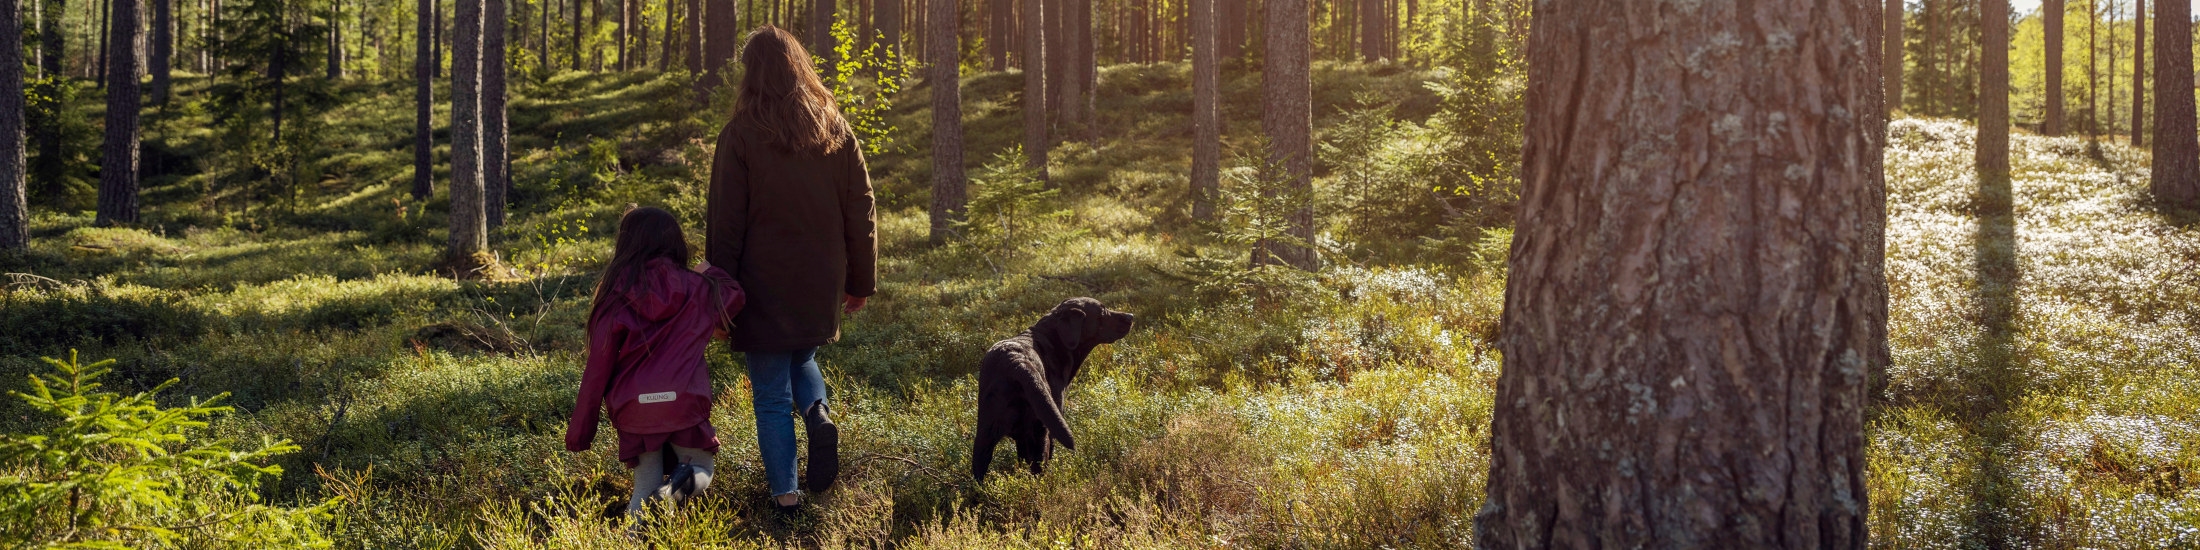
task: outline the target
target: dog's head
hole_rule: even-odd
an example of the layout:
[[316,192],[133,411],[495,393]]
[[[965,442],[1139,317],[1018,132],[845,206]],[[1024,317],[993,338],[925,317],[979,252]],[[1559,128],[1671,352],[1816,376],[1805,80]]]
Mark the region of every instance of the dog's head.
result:
[[1081,297],[1064,301],[1038,323],[1035,329],[1051,331],[1059,341],[1078,347],[1082,347],[1116,342],[1128,335],[1135,321],[1135,316],[1129,313],[1111,310],[1096,299]]

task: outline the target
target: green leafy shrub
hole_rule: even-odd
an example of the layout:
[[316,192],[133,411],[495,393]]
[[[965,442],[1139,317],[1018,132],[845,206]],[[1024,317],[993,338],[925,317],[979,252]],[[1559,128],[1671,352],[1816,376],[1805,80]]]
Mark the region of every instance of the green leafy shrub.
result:
[[46,359],[58,372],[30,378],[30,393],[9,392],[37,410],[57,418],[44,433],[0,435],[0,543],[11,547],[120,548],[225,546],[242,548],[327,547],[330,543],[319,532],[336,499],[301,509],[261,505],[255,491],[262,476],[280,476],[281,468],[261,464],[273,457],[299,449],[287,441],[264,437],[254,449],[234,450],[226,440],[192,442],[189,434],[207,425],[205,419],[232,409],[217,404],[226,394],[174,408],[159,407],[154,395],[177,382],[174,378],[148,391],[126,396],[97,390],[111,360],[81,366],[72,351],[69,361]]

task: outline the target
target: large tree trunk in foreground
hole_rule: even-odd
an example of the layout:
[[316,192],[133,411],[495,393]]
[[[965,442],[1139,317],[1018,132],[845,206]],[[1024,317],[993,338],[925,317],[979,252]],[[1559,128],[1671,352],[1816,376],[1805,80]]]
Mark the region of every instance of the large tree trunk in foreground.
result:
[[1863,548],[1866,544],[1863,419],[1869,375],[1886,360],[1880,64],[1870,26],[1884,24],[1876,0],[1849,0],[1804,7],[1715,0],[1686,5],[1588,0],[1546,0],[1535,5],[1530,37],[1522,203],[1509,259],[1487,501],[1475,519],[1481,548]]
[[413,184],[410,193],[415,200],[424,202],[432,193],[432,112],[433,100],[431,86],[433,78],[431,51],[432,0],[416,0],[417,9],[416,23],[414,75],[415,79],[415,120]]
[[[25,103],[22,47],[0,47],[0,251],[19,250],[28,246],[27,183],[25,169]],[[0,0],[0,45],[20,45],[22,41],[18,0]]]
[[1049,142],[1047,109],[1046,52],[1044,30],[1046,0],[1024,0],[1023,44],[1025,48],[1021,72],[1024,82],[1022,102],[1024,131],[1023,145],[1027,156],[1027,165],[1033,169],[1041,181],[1049,181],[1047,168]]
[[139,214],[139,196],[140,92],[138,59],[144,43],[137,0],[113,0],[106,61],[106,105],[104,142],[102,147],[101,184],[95,221],[99,226],[137,222]]
[[1193,66],[1193,157],[1190,178],[1193,220],[1208,220],[1214,215],[1214,195],[1218,189],[1220,162],[1220,122],[1218,109],[1219,63],[1217,41],[1215,0],[1190,0],[1190,13]]
[[507,108],[507,55],[506,46],[508,30],[507,8],[509,0],[480,0],[486,3],[481,58],[481,132],[485,223],[488,228],[500,228],[505,220],[509,183]]
[[449,218],[450,226],[446,255],[459,276],[471,275],[465,272],[475,266],[474,256],[487,250],[487,231],[484,204],[484,174],[482,168],[482,147],[481,104],[483,20],[482,0],[457,0],[452,45],[451,173]]
[[926,0],[927,17],[927,60],[929,64],[933,123],[932,152],[933,168],[929,239],[935,243],[945,242],[954,220],[959,219],[965,205],[965,178],[963,154],[963,133],[959,100],[959,38],[956,32],[959,21],[958,2],[954,0]]
[[[2171,205],[2187,208],[2200,208],[2200,136],[2196,136],[2195,99],[2192,93],[2160,93],[2155,112],[2153,159],[2151,178],[2151,191],[2157,199]],[[2155,21],[2155,61],[2156,87],[2160,90],[2190,90],[2194,88],[2192,41],[2189,3],[2170,1],[2159,3]]]
[[[1262,87],[1264,104],[1263,129],[1270,141],[1268,155],[1271,163],[1281,166],[1297,192],[1311,195],[1311,58],[1307,0],[1267,0],[1266,5],[1265,36]],[[1277,242],[1266,242],[1258,245],[1252,260],[1258,265],[1273,260],[1307,270],[1318,268],[1318,258],[1312,248]],[[1309,203],[1289,217],[1289,234],[1310,245],[1313,241],[1312,211]]]
[[2049,136],[2059,136],[2066,130],[2063,87],[2063,65],[2065,0],[2043,0],[2043,15],[2045,82],[2045,118],[2042,132]]

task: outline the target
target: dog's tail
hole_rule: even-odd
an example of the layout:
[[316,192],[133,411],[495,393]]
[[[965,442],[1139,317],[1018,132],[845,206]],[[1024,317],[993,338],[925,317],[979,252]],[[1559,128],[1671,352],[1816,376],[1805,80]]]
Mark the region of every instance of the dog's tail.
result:
[[1064,448],[1074,450],[1074,440],[1059,406],[1053,398],[1046,382],[1040,374],[1027,369],[1018,369],[1019,374],[1016,378],[1016,383],[1022,386],[1026,394],[1026,399],[1030,402],[1050,436],[1061,443]]

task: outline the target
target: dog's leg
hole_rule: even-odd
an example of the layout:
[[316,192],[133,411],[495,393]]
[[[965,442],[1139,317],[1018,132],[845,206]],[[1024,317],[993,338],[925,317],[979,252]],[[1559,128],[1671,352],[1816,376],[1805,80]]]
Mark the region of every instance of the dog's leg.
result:
[[993,423],[984,421],[981,412],[971,458],[971,473],[974,480],[982,482],[989,470],[997,444],[1004,436],[1003,430]]
[[1047,433],[1044,429],[1034,426],[1033,429],[1019,431],[1015,437],[1018,455],[1027,465],[1031,473],[1036,476],[1043,473],[1043,464],[1050,449]]

